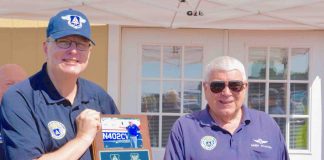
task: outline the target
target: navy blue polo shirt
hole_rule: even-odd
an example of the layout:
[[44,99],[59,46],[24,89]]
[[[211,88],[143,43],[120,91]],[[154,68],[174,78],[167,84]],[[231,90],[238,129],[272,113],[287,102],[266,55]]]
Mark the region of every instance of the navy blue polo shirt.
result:
[[170,133],[169,139],[166,147],[164,160],[209,160],[213,159],[218,160],[285,160],[289,159],[285,144],[285,141],[278,126],[274,120],[268,115],[266,113],[251,109],[243,106],[243,117],[242,122],[236,131],[232,134],[222,128],[213,120],[208,111],[209,107],[207,105],[206,109],[183,116],[175,122]]
[[[77,79],[77,93],[73,105],[59,94],[50,79],[46,71],[46,64],[44,64],[42,70],[28,79],[9,88],[3,97],[1,107],[1,118],[3,138],[7,159],[32,159],[40,157],[43,154],[54,151],[58,149],[76,136],[77,129],[76,126],[76,118],[83,110],[87,108],[96,110],[104,114],[117,114],[119,113],[113,100],[101,87],[91,82],[81,78]],[[91,149],[89,148],[80,159],[85,160],[91,160]]]
[[[4,155],[3,146],[3,142],[1,132],[0,133],[0,160],[4,160],[5,159]],[[0,130],[1,128],[1,122],[0,124]]]
[[132,124],[131,126],[127,126],[126,129],[127,129],[129,134],[131,135],[129,136],[136,136],[139,134],[136,132],[140,130],[137,126],[136,124]]

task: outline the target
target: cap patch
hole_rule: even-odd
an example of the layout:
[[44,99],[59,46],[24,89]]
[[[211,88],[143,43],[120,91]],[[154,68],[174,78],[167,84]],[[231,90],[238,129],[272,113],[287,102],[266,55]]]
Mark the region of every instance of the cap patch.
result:
[[66,130],[65,126],[61,123],[57,121],[50,121],[48,124],[48,128],[51,134],[51,137],[57,140],[61,139],[65,136],[66,132]]
[[62,19],[67,21],[69,26],[75,29],[77,29],[82,28],[82,24],[85,23],[86,23],[86,19],[83,19],[82,17],[75,15],[68,15],[60,17],[62,18]]
[[211,136],[203,136],[205,137],[201,138],[200,145],[201,143],[202,148],[209,151],[212,150],[216,147],[217,143],[217,141],[215,137]]

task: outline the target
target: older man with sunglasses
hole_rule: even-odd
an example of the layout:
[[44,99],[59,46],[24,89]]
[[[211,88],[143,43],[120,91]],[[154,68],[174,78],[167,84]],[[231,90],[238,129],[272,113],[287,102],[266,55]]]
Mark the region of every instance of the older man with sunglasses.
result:
[[44,159],[67,160],[88,160],[92,159],[92,154],[91,145],[96,134],[101,128],[100,114],[115,114],[119,113],[113,100],[106,91],[94,83],[80,77],[80,75],[86,68],[88,64],[94,42],[91,37],[91,31],[89,21],[85,15],[79,11],[71,9],[61,11],[51,18],[48,25],[46,41],[42,44],[46,61],[40,71],[24,81],[10,88],[4,95],[2,100],[1,115],[1,121],[3,128],[2,132],[6,159],[19,160]]
[[205,109],[179,118],[174,124],[171,130],[165,153],[164,160],[209,160],[213,159],[226,160],[288,160],[289,156],[285,145],[285,141],[277,124],[270,116],[263,112],[251,109],[243,104],[247,88],[247,80],[244,67],[242,63],[236,59],[228,56],[223,56],[212,60],[206,67],[204,73],[204,79],[203,86],[206,99],[208,103]]

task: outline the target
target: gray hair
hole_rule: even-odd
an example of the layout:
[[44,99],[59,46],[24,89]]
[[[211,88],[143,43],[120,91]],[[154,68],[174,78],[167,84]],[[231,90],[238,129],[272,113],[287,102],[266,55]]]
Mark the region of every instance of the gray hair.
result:
[[218,57],[209,62],[205,68],[204,73],[204,77],[203,77],[205,82],[209,81],[209,77],[212,71],[218,70],[229,71],[233,70],[237,70],[242,74],[243,80],[247,80],[247,79],[244,66],[240,61],[232,57],[226,56],[220,56],[222,57]]

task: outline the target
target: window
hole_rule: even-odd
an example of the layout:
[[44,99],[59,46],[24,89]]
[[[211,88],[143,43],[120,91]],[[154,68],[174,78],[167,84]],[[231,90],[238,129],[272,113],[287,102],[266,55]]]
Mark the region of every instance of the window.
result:
[[249,107],[264,111],[272,116],[278,124],[282,132],[286,139],[287,147],[294,150],[309,150],[309,105],[308,101],[309,93],[308,89],[309,87],[309,48],[262,47],[250,47],[248,50],[248,77],[249,81],[248,102]]
[[201,110],[202,102],[202,87],[203,47],[199,46],[164,45],[143,45],[142,49],[141,90],[141,113],[148,115],[151,143],[151,147],[165,147],[167,142],[170,130],[174,122],[181,116],[194,111]]

